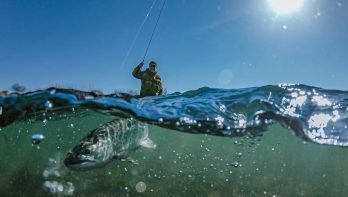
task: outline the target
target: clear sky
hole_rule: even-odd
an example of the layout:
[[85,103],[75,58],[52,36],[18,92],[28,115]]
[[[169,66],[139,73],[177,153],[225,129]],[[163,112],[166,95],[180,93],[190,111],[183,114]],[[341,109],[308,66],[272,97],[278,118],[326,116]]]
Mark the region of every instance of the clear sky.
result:
[[[158,70],[169,93],[195,89],[205,86],[230,89],[285,83],[300,83],[327,88],[348,90],[348,2],[341,0],[305,0],[298,6],[285,0],[278,6],[273,0],[168,0],[147,57],[146,64],[151,60],[158,61]],[[142,59],[163,0],[157,1],[126,59],[127,52],[131,46],[142,23],[154,0],[0,0],[0,89],[7,89],[14,83],[19,83],[32,90],[47,88],[55,84],[85,90],[98,89],[108,93],[114,90],[140,90],[140,82],[131,76],[132,70]],[[289,0],[300,4],[302,0]]]

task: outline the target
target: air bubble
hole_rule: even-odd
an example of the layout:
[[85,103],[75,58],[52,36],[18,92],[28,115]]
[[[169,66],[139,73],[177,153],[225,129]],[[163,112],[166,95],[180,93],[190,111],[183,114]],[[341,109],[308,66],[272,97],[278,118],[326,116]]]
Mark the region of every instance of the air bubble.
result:
[[239,165],[240,164],[236,161],[232,163],[233,166],[237,168]]
[[53,105],[50,101],[47,100],[44,105],[48,111],[50,109],[54,106]]
[[143,182],[141,181],[137,183],[136,186],[136,191],[140,193],[147,191],[146,190],[146,184]]

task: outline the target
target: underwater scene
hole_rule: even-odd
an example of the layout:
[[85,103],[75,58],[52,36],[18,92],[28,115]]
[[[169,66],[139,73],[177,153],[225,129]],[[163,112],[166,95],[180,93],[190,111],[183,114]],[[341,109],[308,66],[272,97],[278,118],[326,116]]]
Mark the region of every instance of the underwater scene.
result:
[[124,93],[105,95],[71,89],[53,88],[20,94],[0,97],[1,114],[0,121],[1,188],[0,193],[6,196],[343,196],[347,193],[348,173],[346,166],[347,161],[348,129],[348,91],[328,90],[302,85],[284,85],[239,89],[222,89],[202,88],[197,90],[154,97],[139,98],[135,95]]

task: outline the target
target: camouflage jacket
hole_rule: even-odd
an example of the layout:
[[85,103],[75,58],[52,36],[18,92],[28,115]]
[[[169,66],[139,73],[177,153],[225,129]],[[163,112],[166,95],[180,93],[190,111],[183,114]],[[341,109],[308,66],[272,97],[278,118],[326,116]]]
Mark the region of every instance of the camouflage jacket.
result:
[[141,71],[141,67],[139,64],[133,71],[132,73],[134,77],[141,80],[141,88],[140,95],[141,97],[148,96],[156,96],[161,95],[163,91],[162,82],[160,77],[157,73],[153,73],[148,69],[144,70],[146,71]]

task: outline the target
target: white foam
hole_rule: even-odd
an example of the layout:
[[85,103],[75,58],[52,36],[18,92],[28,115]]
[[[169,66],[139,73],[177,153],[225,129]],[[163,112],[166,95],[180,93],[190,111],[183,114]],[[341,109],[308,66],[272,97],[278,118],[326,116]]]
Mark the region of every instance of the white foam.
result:
[[312,101],[315,102],[320,106],[331,106],[332,104],[330,101],[322,96],[313,96]]

